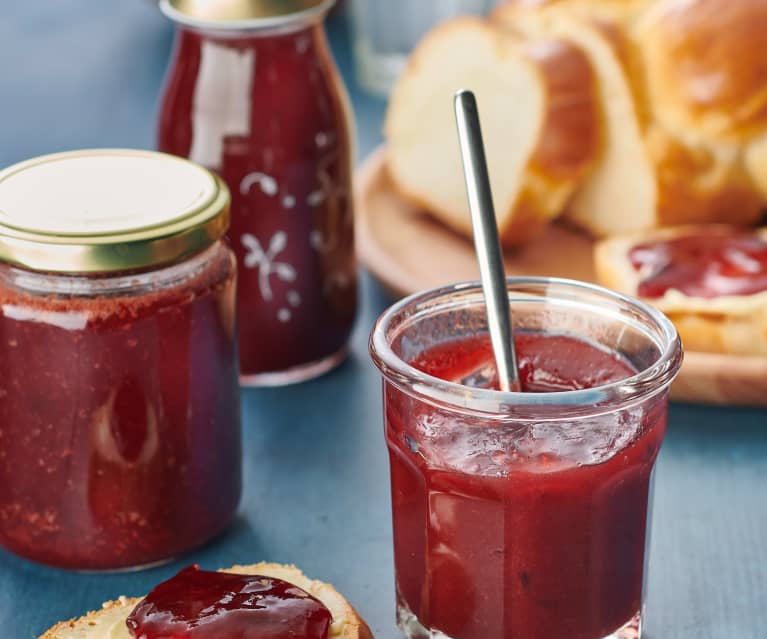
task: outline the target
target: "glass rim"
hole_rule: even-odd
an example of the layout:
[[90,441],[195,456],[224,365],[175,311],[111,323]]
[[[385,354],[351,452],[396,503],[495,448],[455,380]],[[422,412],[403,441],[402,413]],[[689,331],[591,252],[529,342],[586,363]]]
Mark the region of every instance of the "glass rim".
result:
[[[395,353],[387,336],[388,330],[394,320],[410,307],[454,293],[467,294],[482,292],[480,281],[467,281],[435,288],[408,296],[390,306],[375,322],[369,341],[369,352],[375,364],[386,380],[408,393],[441,406],[447,406],[462,412],[471,411],[514,417],[521,411],[537,410],[543,412],[548,407],[557,407],[557,418],[587,413],[591,415],[610,411],[648,398],[668,387],[678,373],[683,359],[681,342],[675,326],[663,313],[641,300],[597,285],[563,278],[533,277],[507,277],[507,286],[512,305],[514,301],[514,288],[556,286],[573,291],[605,297],[627,306],[650,320],[661,337],[662,343],[656,342],[660,352],[653,364],[624,379],[587,389],[541,393],[531,393],[473,388],[438,378],[418,370]],[[588,301],[584,303],[599,308],[593,303]],[[438,303],[431,311],[440,308]]]

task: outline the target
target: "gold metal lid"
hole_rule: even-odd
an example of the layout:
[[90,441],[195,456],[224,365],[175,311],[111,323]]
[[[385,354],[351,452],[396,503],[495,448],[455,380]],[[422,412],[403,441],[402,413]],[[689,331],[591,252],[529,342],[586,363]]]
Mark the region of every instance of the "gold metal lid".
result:
[[335,4],[335,0],[161,0],[159,5],[163,13],[175,22],[196,28],[222,30],[240,30],[274,28],[284,26],[296,22],[304,22],[326,13]]
[[217,176],[200,166],[182,158],[150,151],[114,149],[67,152],[44,156],[16,164],[0,172],[0,260],[34,270],[52,272],[86,273],[136,270],[174,262],[202,250],[222,237],[228,228],[230,199],[228,188]]

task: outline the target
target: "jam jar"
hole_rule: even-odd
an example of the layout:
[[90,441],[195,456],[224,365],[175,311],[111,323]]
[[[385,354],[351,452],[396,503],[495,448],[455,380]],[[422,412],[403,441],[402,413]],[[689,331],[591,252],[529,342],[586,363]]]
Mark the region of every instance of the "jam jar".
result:
[[111,570],[141,567],[168,560],[209,540],[227,526],[237,508],[241,489],[241,454],[236,327],[236,259],[223,238],[230,218],[227,186],[207,170],[181,158],[149,151],[95,150],[50,155],[18,164],[0,172],[0,546],[31,560],[70,569]]
[[232,220],[229,237],[239,263],[238,303],[241,382],[245,385],[278,385],[305,380],[329,370],[343,360],[356,313],[357,285],[354,246],[352,188],[352,137],[349,103],[326,41],[323,18],[334,3],[327,0],[205,0],[161,0],[160,9],[177,24],[175,48],[161,103],[158,131],[158,149],[190,159],[221,174],[232,192]]

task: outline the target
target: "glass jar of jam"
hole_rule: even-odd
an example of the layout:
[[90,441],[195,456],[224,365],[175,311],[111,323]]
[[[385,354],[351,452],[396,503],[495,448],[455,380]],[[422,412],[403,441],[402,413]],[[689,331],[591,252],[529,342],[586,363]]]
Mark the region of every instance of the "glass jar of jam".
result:
[[186,157],[221,174],[232,192],[232,220],[229,236],[240,266],[238,290],[241,382],[247,385],[277,385],[304,380],[327,371],[343,359],[356,312],[357,294],[352,198],[352,138],[347,98],[327,45],[322,20],[334,0],[288,0],[284,2],[163,0],[159,6],[178,26],[174,53],[161,104],[158,132],[159,150]]
[[206,542],[225,528],[236,510],[241,490],[241,454],[235,307],[236,262],[223,237],[229,220],[229,195],[225,184],[207,170],[175,156],[143,151],[101,150],[56,154],[21,163],[0,172],[0,546],[31,560],[70,569],[107,570],[141,567],[163,561]]
[[371,352],[384,377],[384,424],[390,456],[398,621],[407,638],[449,637],[453,639],[564,638],[572,639],[636,639],[641,636],[653,470],[666,431],[668,387],[681,366],[682,354],[677,332],[663,315],[649,306],[600,288],[567,280],[528,279],[508,280],[522,392],[499,391],[481,287],[467,284],[430,291],[399,302],[382,316],[371,335]]

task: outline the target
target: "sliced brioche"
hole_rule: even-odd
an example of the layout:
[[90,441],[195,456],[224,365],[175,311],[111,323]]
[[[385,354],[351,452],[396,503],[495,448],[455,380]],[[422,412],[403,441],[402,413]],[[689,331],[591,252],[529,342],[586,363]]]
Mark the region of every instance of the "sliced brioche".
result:
[[627,49],[620,32],[614,25],[593,19],[579,11],[561,9],[554,5],[551,9],[521,13],[511,8],[503,7],[495,12],[494,18],[530,38],[552,37],[564,39],[581,49],[589,59],[598,79],[602,122],[605,142],[596,165],[574,197],[570,205],[569,217],[580,226],[598,235],[603,235],[655,226],[656,189],[654,168],[644,144],[642,115],[630,78],[630,62],[626,55]]
[[[372,634],[367,626],[347,600],[330,585],[320,581],[309,579],[299,570],[293,566],[267,563],[245,566],[235,566],[224,571],[239,574],[257,575],[281,579],[297,586],[320,600],[330,610],[333,620],[329,635],[333,639],[372,639]],[[57,624],[38,639],[131,639],[125,623],[127,618],[140,599],[121,597],[117,600],[103,604],[102,609],[88,614],[78,619]]]
[[767,128],[767,2],[763,0],[656,0],[642,16],[637,25],[636,38],[645,63],[648,91],[655,116],[664,127],[682,138],[712,142],[743,140]]
[[617,21],[595,16],[595,12],[582,6],[558,4],[549,8],[525,12],[502,7],[493,16],[509,28],[530,38],[553,37],[564,39],[581,48],[589,58],[598,78],[605,146],[594,169],[574,196],[567,215],[573,222],[598,236],[628,233],[646,229],[690,223],[724,222],[734,224],[749,224],[760,217],[762,200],[745,170],[738,149],[730,146],[714,148],[686,143],[652,120],[643,88],[641,62],[624,26]]
[[589,172],[599,148],[598,110],[593,77],[588,61],[576,48],[556,40],[521,43],[485,21],[471,18],[459,18],[439,26],[418,46],[393,93],[385,124],[390,174],[400,193],[461,233],[472,234],[453,112],[453,93],[465,87],[477,95],[499,227],[503,244],[514,245],[523,242],[545,227],[548,221],[561,213],[578,182]]
[[[722,296],[711,299],[692,297],[675,290],[669,290],[663,297],[646,300],[671,318],[679,332],[684,346],[689,351],[723,353],[739,355],[767,355],[767,292],[741,296]],[[598,278],[602,285],[636,297],[641,277],[629,261],[629,252],[632,247],[648,241],[666,239],[699,232],[703,228],[707,233],[716,232],[727,233],[732,230],[727,227],[704,227],[689,226],[656,230],[651,232],[611,238],[597,243],[595,250],[595,265]],[[767,240],[767,229],[758,233]]]

